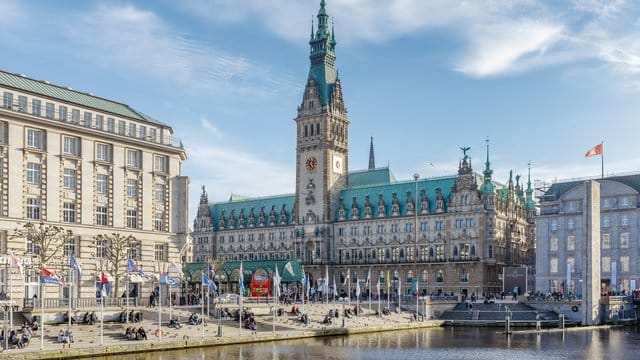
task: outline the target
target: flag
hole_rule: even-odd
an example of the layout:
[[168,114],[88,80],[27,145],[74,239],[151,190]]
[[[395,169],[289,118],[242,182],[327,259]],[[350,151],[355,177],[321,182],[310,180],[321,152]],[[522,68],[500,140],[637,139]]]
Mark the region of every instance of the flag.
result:
[[305,276],[305,285],[304,283],[305,289],[305,293],[307,298],[309,298],[310,294],[310,280],[309,276]]
[[276,298],[279,298],[280,296],[280,289],[281,277],[280,277],[277,265],[276,264],[275,269],[274,282],[275,294],[274,294]]
[[334,272],[333,279],[333,292],[334,298],[338,297],[338,293],[335,279],[335,274]]
[[243,296],[245,291],[244,282],[243,266],[243,262],[241,261],[239,272],[239,282],[240,296]]
[[344,281],[343,286],[347,284],[350,278],[350,271],[348,268],[347,270]]
[[17,267],[22,277],[24,278],[24,271],[22,265],[19,260],[13,253],[11,250],[9,253],[11,258],[10,261],[10,266],[14,266]]
[[53,272],[47,269],[43,266],[41,268],[41,279],[42,283],[54,284],[57,285],[64,286],[65,284],[63,280]]
[[401,293],[401,279],[402,278],[398,277],[398,294],[400,297]]
[[328,266],[326,266],[325,269],[325,274],[324,287],[323,292],[327,294],[328,294],[329,290],[329,285],[328,270]]
[[381,287],[380,277],[378,277],[378,281],[376,286],[377,290],[377,294],[380,295]]
[[413,294],[417,296],[418,294],[418,279],[416,278],[417,279],[412,279],[411,291],[412,293]]
[[603,144],[601,143],[588,150],[585,154],[585,157],[589,157],[593,156],[602,155],[603,151]]
[[111,285],[112,280],[113,282],[113,277],[107,272],[102,272],[101,276],[102,284],[102,296],[105,297],[110,295]]
[[142,275],[142,276],[146,276],[145,275],[141,268],[137,265],[133,259],[129,258],[127,262],[127,271],[132,272],[136,272]]
[[369,288],[370,284],[371,269],[369,269],[368,272],[366,281],[365,288]]
[[81,279],[83,270],[79,263],[78,263],[73,255],[71,255],[70,258],[70,269],[75,270],[77,270],[78,274],[78,278]]
[[356,281],[356,297],[359,298],[361,293],[360,284],[356,273],[355,279]]
[[173,287],[174,287],[180,284],[173,278],[169,277],[169,274],[167,273],[161,273],[160,276],[159,281],[161,285],[167,285]]

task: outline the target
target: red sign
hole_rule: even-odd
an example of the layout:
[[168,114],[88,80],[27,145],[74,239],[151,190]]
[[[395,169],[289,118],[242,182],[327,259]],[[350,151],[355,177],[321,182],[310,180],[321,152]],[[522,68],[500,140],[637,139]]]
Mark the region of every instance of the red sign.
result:
[[251,297],[265,297],[271,295],[271,279],[269,275],[251,275],[250,294]]

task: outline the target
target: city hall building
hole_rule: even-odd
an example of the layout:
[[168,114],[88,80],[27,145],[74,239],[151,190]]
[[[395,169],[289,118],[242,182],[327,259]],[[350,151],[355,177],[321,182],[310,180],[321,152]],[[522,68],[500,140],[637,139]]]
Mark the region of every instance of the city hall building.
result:
[[[127,258],[133,258],[148,274],[165,270],[170,262],[187,261],[192,251],[188,246],[188,178],[181,175],[181,164],[187,158],[180,139],[173,138],[171,127],[122,103],[16,74],[0,71],[0,189],[0,290],[21,304],[23,299],[30,299],[36,295],[42,299],[95,298],[101,271],[113,271],[106,258],[113,245],[107,238],[97,242],[96,236],[102,235],[127,237],[128,242],[119,273],[120,293],[124,290],[127,279],[123,276]],[[23,234],[17,237],[15,229],[21,230],[28,223],[38,227],[57,226],[64,230],[64,245],[54,252],[54,247],[41,248],[42,244]],[[38,285],[39,269],[42,264],[56,273],[71,286],[45,286],[45,293],[40,293]],[[152,286],[138,277],[129,280],[130,296],[142,298]],[[68,260],[73,255],[84,271],[81,278],[71,277]],[[11,252],[23,266],[23,275],[11,262]],[[44,264],[39,263],[43,251],[55,255]]]
[[[314,285],[322,289],[328,272],[330,286],[334,276],[341,291],[347,288],[343,283],[348,271],[351,281],[363,281],[371,270],[373,290],[378,279],[385,285],[388,274],[396,292],[398,281],[401,285],[400,293],[408,293],[412,280],[417,279],[421,293],[470,293],[498,292],[502,290],[501,276],[505,266],[533,266],[535,262],[535,205],[530,181],[525,185],[518,176],[511,176],[505,185],[493,180],[488,145],[483,174],[474,173],[468,147],[463,149],[456,176],[397,180],[389,167],[376,167],[372,141],[368,169],[353,171],[349,165],[349,121],[343,97],[342,85],[336,70],[336,40],[334,31],[329,29],[325,2],[321,1],[317,24],[310,41],[310,68],[302,100],[295,119],[296,153],[296,188],[293,194],[248,198],[233,195],[228,201],[211,203],[203,186],[194,227],[194,260],[204,262],[216,259],[221,261],[294,259],[301,262]],[[238,277],[237,272],[223,275],[231,292]]]

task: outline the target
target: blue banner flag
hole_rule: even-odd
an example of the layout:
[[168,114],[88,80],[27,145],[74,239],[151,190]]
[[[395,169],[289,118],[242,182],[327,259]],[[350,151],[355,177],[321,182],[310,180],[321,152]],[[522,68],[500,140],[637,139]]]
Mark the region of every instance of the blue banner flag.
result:
[[78,272],[79,278],[80,280],[82,277],[82,272],[83,272],[82,268],[78,263],[73,255],[71,255],[70,258],[70,269],[75,270]]

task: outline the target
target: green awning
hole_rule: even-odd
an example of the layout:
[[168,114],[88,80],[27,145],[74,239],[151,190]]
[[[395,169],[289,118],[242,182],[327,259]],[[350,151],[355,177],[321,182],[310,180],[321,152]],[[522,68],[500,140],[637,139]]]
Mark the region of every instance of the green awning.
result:
[[[302,278],[302,266],[298,261],[286,260],[259,260],[255,261],[242,261],[243,271],[245,280],[249,279],[250,275],[257,273],[273,275],[277,266],[279,274],[283,282],[299,282]],[[237,281],[241,261],[224,262],[218,271],[219,272],[224,272],[228,279],[232,281]]]

